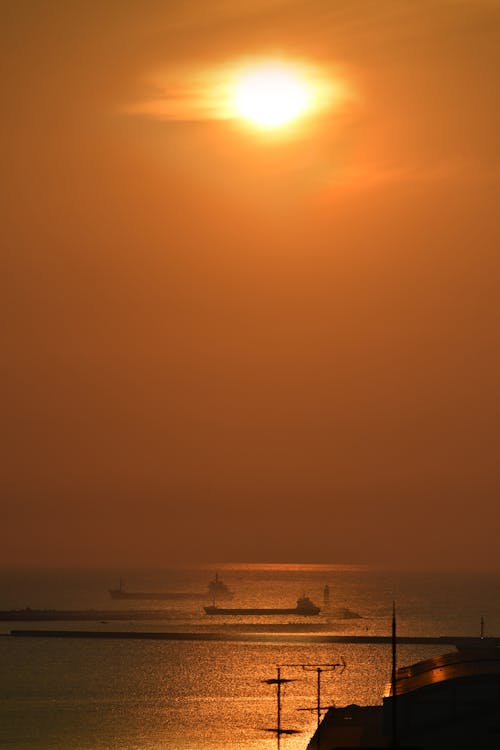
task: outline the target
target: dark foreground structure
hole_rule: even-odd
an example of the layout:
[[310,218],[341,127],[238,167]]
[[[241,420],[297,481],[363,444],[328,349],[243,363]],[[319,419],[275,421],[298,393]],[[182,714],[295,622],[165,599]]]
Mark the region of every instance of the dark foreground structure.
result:
[[426,660],[410,666],[397,669],[393,683],[387,690],[382,706],[362,706],[352,705],[342,708],[330,708],[308,745],[306,750],[338,750],[350,748],[385,748],[393,747],[427,749],[467,748],[471,750],[491,750],[500,748],[500,649],[489,647],[457,650],[458,651]]

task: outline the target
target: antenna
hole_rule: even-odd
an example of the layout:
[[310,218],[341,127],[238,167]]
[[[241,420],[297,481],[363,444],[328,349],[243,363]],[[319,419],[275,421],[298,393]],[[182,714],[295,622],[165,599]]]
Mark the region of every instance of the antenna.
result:
[[392,676],[391,680],[392,690],[392,745],[395,749],[398,747],[397,724],[397,706],[396,683],[396,671],[397,667],[396,658],[396,612],[395,601],[393,601],[392,616]]
[[[319,729],[322,711],[327,710],[331,706],[321,706],[321,676],[323,672],[328,671],[333,672],[339,667],[343,673],[347,665],[342,656],[341,661],[337,663],[309,664],[305,663],[283,664],[277,666],[277,677],[269,679],[263,680],[264,683],[277,686],[277,727],[265,730],[277,733],[278,750],[280,747],[280,741],[281,735],[290,735],[299,733],[299,730],[291,729],[283,729],[281,726],[281,685],[297,680],[281,677],[281,671],[284,668],[299,668],[303,670],[315,670],[317,674],[317,696],[316,705],[312,707],[300,708],[297,710],[310,711],[315,711],[317,715],[318,729]],[[318,730],[318,748],[320,750],[320,735]]]
[[317,739],[316,746],[318,750],[320,750],[321,744],[320,724],[321,722],[321,712],[329,709],[332,706],[321,706],[321,676],[324,671],[334,672],[337,668],[341,668],[341,673],[344,671],[347,665],[342,656],[340,663],[314,664],[286,665],[289,666],[293,666],[300,667],[304,670],[315,670],[317,675],[316,690],[316,706],[300,708],[297,710],[308,711],[315,711],[317,715],[317,730],[316,735]]
[[277,747],[280,748],[281,735],[284,734],[289,735],[298,733],[298,730],[290,729],[283,729],[281,726],[281,685],[295,681],[292,679],[288,679],[281,677],[281,667],[277,665],[277,677],[268,679],[263,681],[267,684],[277,686],[277,727],[265,730],[276,733],[277,737]]

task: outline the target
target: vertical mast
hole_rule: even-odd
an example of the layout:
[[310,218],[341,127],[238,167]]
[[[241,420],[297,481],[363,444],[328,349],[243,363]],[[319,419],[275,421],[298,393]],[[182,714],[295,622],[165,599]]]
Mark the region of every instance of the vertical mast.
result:
[[392,745],[395,749],[398,747],[397,724],[397,706],[396,683],[396,614],[395,603],[393,600],[392,623],[392,674],[391,678],[392,690]]
[[279,748],[282,734],[295,734],[297,730],[289,729],[282,729],[281,724],[281,685],[294,681],[293,680],[281,677],[281,666],[277,665],[277,676],[278,677],[264,680],[264,682],[270,685],[276,685],[277,689],[276,693],[277,697],[277,727],[269,730],[277,734],[277,743]]
[[281,675],[281,671],[279,665],[277,668],[277,732],[279,737],[281,730]]
[[321,671],[322,673],[321,667],[317,667],[317,726],[319,729],[321,718]]

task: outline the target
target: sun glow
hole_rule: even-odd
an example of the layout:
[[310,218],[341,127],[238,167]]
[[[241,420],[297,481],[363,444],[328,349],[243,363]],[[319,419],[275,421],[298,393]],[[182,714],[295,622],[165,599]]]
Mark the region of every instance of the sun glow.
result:
[[314,102],[314,92],[313,87],[299,70],[288,65],[275,63],[268,63],[243,70],[235,81],[234,104],[235,113],[240,117],[259,127],[266,129],[278,128],[295,120],[311,109]]
[[279,138],[293,136],[303,132],[303,126],[314,117],[320,117],[332,108],[338,113],[344,110],[354,94],[341,68],[325,68],[311,61],[260,57],[246,57],[218,64],[210,68],[187,67],[157,72],[150,82],[150,87],[155,95],[127,107],[127,113],[135,115],[139,114],[161,120],[187,122],[226,121],[240,121],[266,134],[279,133]]

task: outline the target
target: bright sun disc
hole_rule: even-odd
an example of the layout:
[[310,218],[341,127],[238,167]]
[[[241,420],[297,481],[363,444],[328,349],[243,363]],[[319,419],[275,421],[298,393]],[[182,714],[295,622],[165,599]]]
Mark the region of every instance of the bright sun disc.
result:
[[297,118],[310,108],[312,96],[310,88],[305,80],[294,70],[283,65],[263,65],[257,68],[253,68],[243,73],[236,82],[235,99],[235,110],[240,116],[254,124],[263,128],[276,128],[286,124]]

